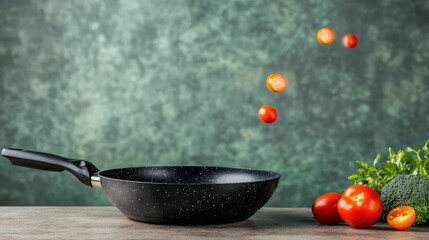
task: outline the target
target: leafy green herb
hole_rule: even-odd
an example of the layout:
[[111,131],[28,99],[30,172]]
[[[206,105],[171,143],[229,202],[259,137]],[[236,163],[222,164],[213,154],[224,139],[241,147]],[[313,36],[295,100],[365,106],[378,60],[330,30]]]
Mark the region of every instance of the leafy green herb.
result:
[[408,147],[404,150],[399,150],[396,152],[389,147],[389,155],[387,159],[383,160],[380,154],[377,155],[372,164],[364,161],[356,161],[362,167],[358,169],[356,173],[347,178],[357,184],[363,184],[368,186],[380,193],[383,187],[396,176],[402,174],[410,174],[427,177],[429,180],[429,139],[423,147],[416,145],[414,148]]

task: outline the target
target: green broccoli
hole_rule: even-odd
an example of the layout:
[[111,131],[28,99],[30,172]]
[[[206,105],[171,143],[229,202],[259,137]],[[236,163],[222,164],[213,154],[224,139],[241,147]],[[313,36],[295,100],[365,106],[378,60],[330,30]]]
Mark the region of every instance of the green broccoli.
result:
[[406,205],[411,206],[415,209],[416,217],[414,225],[420,225],[429,222],[429,181],[426,177],[413,175],[411,174],[409,175],[399,175],[392,179],[382,190],[381,194],[381,198],[383,206],[383,220],[386,220],[388,214],[390,210],[396,207]]

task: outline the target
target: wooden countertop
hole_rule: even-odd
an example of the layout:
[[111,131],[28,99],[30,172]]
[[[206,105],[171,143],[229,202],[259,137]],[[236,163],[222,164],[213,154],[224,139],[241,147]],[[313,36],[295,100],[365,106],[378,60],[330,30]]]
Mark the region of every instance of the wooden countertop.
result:
[[188,240],[205,238],[210,239],[265,239],[269,240],[284,239],[332,239],[339,240],[344,239],[348,240],[357,239],[381,239],[398,240],[429,239],[429,227],[414,227],[404,232],[392,230],[386,223],[379,223],[369,229],[354,229],[344,224],[336,226],[322,226],[313,221],[310,209],[298,208],[263,208],[252,217],[244,221],[230,224],[203,226],[180,226],[148,224],[134,221],[124,217],[115,207],[0,207],[0,239],[98,239],[151,239]]

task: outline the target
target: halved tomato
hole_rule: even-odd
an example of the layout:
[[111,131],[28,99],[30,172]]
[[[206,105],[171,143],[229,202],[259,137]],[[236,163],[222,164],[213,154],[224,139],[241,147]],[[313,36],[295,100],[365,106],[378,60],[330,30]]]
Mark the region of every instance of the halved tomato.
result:
[[328,28],[323,28],[319,30],[316,37],[319,42],[320,43],[324,45],[328,45],[333,43],[335,40],[335,33],[332,29]]
[[388,213],[387,220],[390,226],[397,230],[405,230],[412,226],[414,223],[416,215],[415,212],[414,208],[410,206],[400,206],[393,209]]
[[288,81],[287,77],[281,74],[276,73],[268,76],[266,80],[266,84],[269,90],[270,90],[273,92],[283,92],[288,86]]

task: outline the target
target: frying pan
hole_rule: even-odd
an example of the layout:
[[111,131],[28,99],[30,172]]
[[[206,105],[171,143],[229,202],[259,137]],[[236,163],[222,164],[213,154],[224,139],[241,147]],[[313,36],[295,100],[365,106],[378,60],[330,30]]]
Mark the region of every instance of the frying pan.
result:
[[240,221],[248,218],[261,208],[270,198],[276,189],[280,177],[278,173],[267,171],[234,168],[199,166],[136,167],[132,168],[124,168],[100,171],[90,162],[83,160],[70,159],[51,154],[12,148],[4,148],[1,154],[14,165],[49,171],[69,171],[84,184],[93,187],[102,188],[112,204],[126,216],[131,219],[145,222],[161,224],[216,224]]

